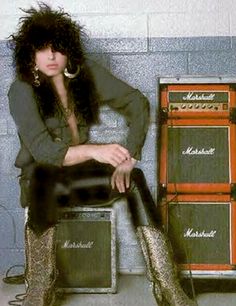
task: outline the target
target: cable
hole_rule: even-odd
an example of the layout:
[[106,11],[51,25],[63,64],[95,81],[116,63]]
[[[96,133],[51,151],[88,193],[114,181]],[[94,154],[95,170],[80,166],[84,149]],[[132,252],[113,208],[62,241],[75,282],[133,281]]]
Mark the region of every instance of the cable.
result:
[[15,265],[11,267],[7,270],[5,277],[3,278],[3,282],[9,284],[24,284],[25,278],[24,273],[22,274],[15,275],[9,276],[10,271],[14,268],[17,267],[23,267],[24,269],[24,265]]
[[[11,284],[17,285],[26,283],[25,282],[25,275],[23,274],[21,274],[9,276],[10,271],[14,268],[17,267],[23,267],[24,269],[24,265],[15,265],[11,267],[6,271],[6,274],[4,278],[3,277],[3,282],[7,284]],[[24,293],[20,293],[15,296],[15,300],[12,300],[8,301],[8,305],[15,306],[21,306],[26,294]]]
[[26,295],[25,293],[21,293],[23,294],[18,294],[15,296],[15,300],[10,300],[8,303],[8,305],[17,306],[22,306],[22,302],[23,302]]

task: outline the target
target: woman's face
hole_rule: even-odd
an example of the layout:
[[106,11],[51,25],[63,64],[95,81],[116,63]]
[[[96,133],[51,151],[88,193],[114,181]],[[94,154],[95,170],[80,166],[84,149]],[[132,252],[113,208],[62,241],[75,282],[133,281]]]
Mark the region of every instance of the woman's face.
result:
[[49,46],[35,52],[35,63],[37,68],[44,74],[49,77],[54,77],[59,75],[62,74],[67,64],[67,56],[57,51],[53,51],[51,47]]

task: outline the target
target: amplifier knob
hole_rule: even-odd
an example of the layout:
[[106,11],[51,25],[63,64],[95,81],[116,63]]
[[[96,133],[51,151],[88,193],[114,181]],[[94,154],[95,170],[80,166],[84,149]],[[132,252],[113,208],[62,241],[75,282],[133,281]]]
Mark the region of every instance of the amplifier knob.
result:
[[182,109],[185,109],[186,107],[185,103],[184,105],[183,103],[181,106]]
[[205,109],[206,108],[206,104],[203,104],[202,107],[202,109]]
[[193,105],[191,104],[189,104],[188,107],[190,109],[192,109]]
[[211,105],[208,105],[208,108],[211,109],[213,108],[213,105],[209,104]]
[[195,107],[197,110],[199,108],[199,104],[196,104]]

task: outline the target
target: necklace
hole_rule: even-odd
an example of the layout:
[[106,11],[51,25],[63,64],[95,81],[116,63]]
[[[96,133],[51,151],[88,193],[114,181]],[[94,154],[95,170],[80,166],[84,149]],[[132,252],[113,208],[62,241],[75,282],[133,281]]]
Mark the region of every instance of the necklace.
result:
[[71,107],[66,107],[62,106],[63,110],[63,112],[64,116],[68,119],[72,114],[73,112],[73,108]]
[[61,109],[61,111],[65,118],[68,120],[68,118],[70,118],[74,111],[74,107],[72,103],[68,103],[70,104],[67,106],[65,106],[61,103],[63,102],[57,101],[60,109]]

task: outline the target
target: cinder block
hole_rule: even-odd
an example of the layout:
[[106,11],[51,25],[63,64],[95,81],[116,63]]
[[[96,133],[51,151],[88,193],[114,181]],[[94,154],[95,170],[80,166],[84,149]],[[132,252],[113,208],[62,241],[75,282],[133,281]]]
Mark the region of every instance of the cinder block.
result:
[[[214,0],[206,0],[208,1],[202,0],[192,0],[190,1],[186,1],[185,5],[188,13],[197,12],[218,12],[219,10],[219,2],[218,2]],[[226,1],[223,1],[224,4],[225,2],[224,8],[222,6],[222,10],[227,8]],[[175,1],[178,3],[181,1]],[[173,1],[175,0],[171,0]]]
[[189,56],[189,74],[198,75],[235,75],[236,71],[236,55],[233,49],[232,51],[228,52],[224,51],[220,52],[206,52],[190,53]]
[[3,57],[7,56],[8,57],[12,58],[12,50],[7,46],[8,40],[2,39],[4,40],[0,40],[0,56]]
[[[17,129],[15,123],[13,119],[8,112],[9,117],[8,115],[7,124],[7,131],[8,135],[16,136],[17,134]],[[18,149],[18,144],[17,147]]]
[[230,36],[229,17],[227,12],[210,12],[205,11],[197,12],[195,9],[190,12],[186,13],[172,12],[168,11],[167,13],[154,14],[150,15],[149,22],[149,31],[150,37],[156,38],[159,37],[191,37],[214,36]]
[[25,215],[25,210],[23,209],[20,210],[22,211],[15,211],[14,210],[13,215],[15,222],[17,230],[16,235],[16,248],[23,249],[24,249],[25,245],[24,240],[24,233]]
[[15,248],[16,246],[16,235],[17,229],[16,225],[12,211],[7,210],[7,204],[1,201],[0,204],[0,230],[1,242],[0,249],[11,248]]
[[0,96],[7,96],[8,91],[11,83],[12,83],[14,76],[14,72],[12,66],[12,60],[11,58],[7,56],[1,57],[0,55],[0,70],[1,72],[0,85],[1,90],[0,91]]
[[117,1],[115,0],[110,0],[109,12],[114,13],[146,13],[157,13],[171,11],[176,11],[180,12],[186,10],[186,5],[185,1],[167,0],[169,1],[145,1],[141,0],[131,1],[121,0]]
[[147,37],[147,17],[144,15],[106,15],[101,16],[97,15],[90,16],[82,16],[77,19],[84,25],[86,30],[91,38],[142,38]]
[[117,143],[124,144],[125,142],[125,133],[122,129],[122,131],[117,131],[117,128],[110,128],[109,130],[103,126],[101,127],[93,127],[93,129],[91,129],[90,135],[90,139],[91,143]]
[[2,118],[0,118],[0,136],[3,135],[7,135],[7,131],[8,129],[7,124],[7,120]]
[[15,174],[16,170],[14,164],[16,156],[18,152],[19,146],[19,141],[17,137],[11,136],[1,136],[0,139],[0,164],[1,174]]
[[236,37],[234,36],[235,37],[231,37],[232,43],[232,49],[235,50],[236,48]]
[[119,249],[119,269],[120,273],[129,273],[140,274],[144,274],[146,270],[144,260],[141,251],[140,247],[137,245],[133,246],[130,246],[122,248]]
[[101,124],[102,124],[104,128],[117,128],[118,124],[119,121],[121,116],[117,113],[108,109],[109,110],[104,110],[100,112],[100,116]]
[[156,127],[155,123],[149,126],[149,128],[144,145],[142,152],[142,162],[149,161],[154,161],[156,160],[157,146],[157,134]]
[[71,15],[84,14],[90,14],[99,13],[104,14],[108,13],[108,8],[109,0],[99,0],[95,1],[91,0],[82,0],[78,1],[74,0],[69,1],[59,0],[52,0],[48,1],[52,7],[56,9],[59,7],[63,7],[65,11],[71,14]]
[[138,244],[137,238],[133,227],[132,229],[131,227],[126,225],[127,226],[121,227],[117,227],[117,239],[120,246],[121,247],[133,246]]
[[131,218],[130,213],[127,202],[126,198],[119,198],[121,199],[117,199],[113,204],[113,208],[115,209],[116,217],[116,221],[117,227],[123,227],[123,226],[131,223]]
[[156,89],[156,84],[157,76],[177,75],[186,74],[187,72],[187,57],[185,53],[167,53],[161,52],[156,54],[146,55],[147,54],[139,55],[115,55],[111,56],[111,69],[114,74],[123,80],[127,81],[131,85],[139,89],[144,92],[155,91]]
[[129,38],[123,37],[125,38],[93,38],[86,43],[86,47],[89,53],[90,52],[113,53],[132,53],[147,52],[148,48],[148,42],[147,37],[143,37]]
[[[1,13],[1,19],[0,36],[0,40],[4,40],[8,39],[9,36],[17,31],[17,28],[19,17],[21,17],[21,14],[19,15],[12,14],[11,11],[8,15],[8,12],[6,15]],[[1,2],[1,6],[2,8],[2,4]]]
[[208,37],[167,37],[161,38],[163,37],[156,38],[154,37],[150,37],[149,50],[152,52],[157,52],[164,51],[162,52],[173,51],[199,51],[216,50],[214,51],[221,50],[226,50],[231,49],[231,37],[227,36],[220,36],[214,37],[210,36]]
[[155,123],[157,120],[157,101],[158,103],[156,96],[156,92],[147,92],[149,93],[144,93],[144,95],[148,98],[150,105],[150,121],[151,123]]
[[[20,194],[20,190],[17,176],[17,172],[14,176],[12,173],[12,175],[1,173],[0,178],[0,184],[1,188],[0,199],[1,202],[7,210],[16,211],[14,210],[19,210],[21,209],[19,196]],[[4,170],[4,167],[0,169]]]
[[25,258],[24,253],[24,249],[14,249],[6,248],[4,249],[0,248],[0,256],[1,260],[0,269],[0,274],[5,275],[6,271],[10,268],[16,265],[22,265],[21,270],[20,267],[17,267],[17,271],[18,269],[19,273],[23,273],[24,271]]

